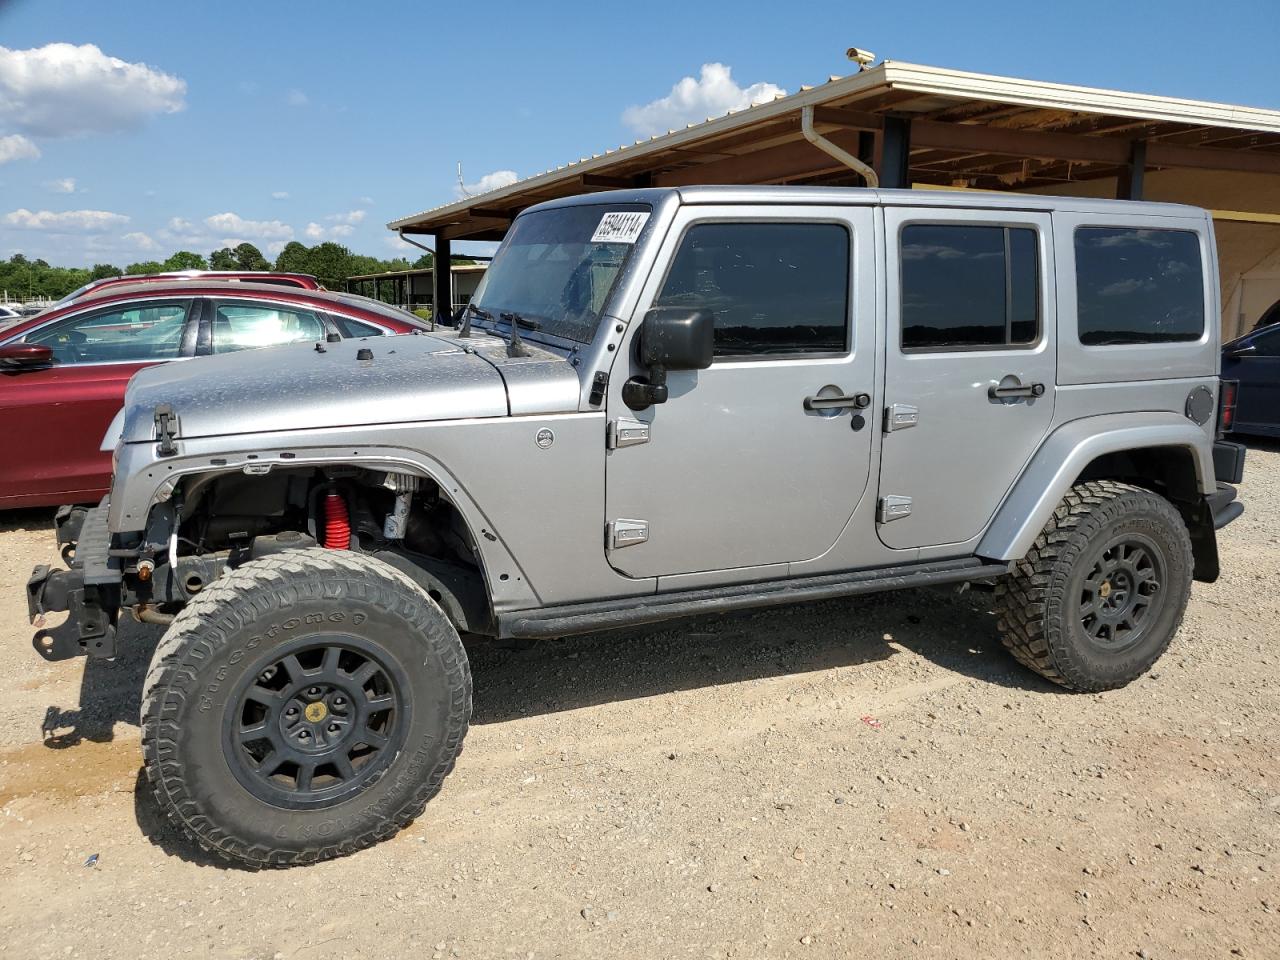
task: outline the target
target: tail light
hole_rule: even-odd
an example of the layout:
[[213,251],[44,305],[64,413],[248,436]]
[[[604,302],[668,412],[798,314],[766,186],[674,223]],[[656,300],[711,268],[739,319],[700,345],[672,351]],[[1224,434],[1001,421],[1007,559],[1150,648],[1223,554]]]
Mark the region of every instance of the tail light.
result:
[[1239,385],[1238,381],[1230,380],[1223,380],[1220,384],[1218,420],[1218,430],[1220,435],[1233,429]]

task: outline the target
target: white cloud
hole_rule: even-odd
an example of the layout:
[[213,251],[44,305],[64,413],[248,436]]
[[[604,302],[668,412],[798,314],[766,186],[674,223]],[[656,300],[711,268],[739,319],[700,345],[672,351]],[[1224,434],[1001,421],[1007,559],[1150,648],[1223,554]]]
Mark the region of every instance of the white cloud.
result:
[[332,214],[325,217],[327,221],[343,224],[353,225],[358,224],[364,220],[368,212],[362,209],[358,209],[342,213]]
[[232,212],[228,212],[205,217],[204,224],[212,231],[238,237],[247,237],[262,240],[291,240],[295,233],[292,227],[278,220],[262,221],[247,220]]
[[303,232],[308,239],[315,241],[331,240],[349,236],[354,232],[354,227],[349,224],[340,223],[327,227],[315,222],[309,222]]
[[759,82],[745,88],[741,87],[732,79],[730,67],[720,63],[702,64],[699,77],[686,76],[676,83],[668,95],[641,106],[628,107],[622,114],[622,122],[642,136],[650,136],[723,115],[728,112],[771,100],[777,96],[787,94],[785,90],[771,83]]
[[368,196],[363,196],[359,198],[359,203],[365,206],[370,206],[374,205],[374,199]]
[[409,255],[412,251],[417,250],[420,255],[423,252],[411,244],[404,240],[397,234],[392,233],[381,237],[382,241],[384,247],[396,253],[404,255]]
[[271,193],[271,197],[276,200],[286,200],[290,198],[290,193],[286,191],[275,191]]
[[266,245],[265,252],[271,255],[279,255],[287,243],[284,241],[272,241]]
[[47,138],[119,131],[138,127],[151,115],[181,111],[185,106],[186,82],[143,63],[130,63],[107,55],[93,44],[52,43],[38,48],[18,51],[0,46],[0,123],[28,134]]
[[167,248],[201,251],[215,247],[216,240],[203,226],[181,217],[172,217],[164,227],[157,231],[157,237]]
[[106,211],[94,210],[82,210],[55,212],[46,210],[36,212],[23,208],[5,214],[4,223],[10,226],[28,229],[61,232],[87,232],[102,231],[123,225],[130,220],[128,216]]
[[123,235],[121,239],[134,245],[140,250],[149,251],[158,249],[159,244],[147,234],[143,232],[131,232]]
[[13,134],[6,136],[0,136],[0,165],[15,160],[30,159],[35,160],[41,156],[41,152],[37,146],[26,137],[18,134]]
[[474,183],[464,184],[454,189],[460,198],[473,196],[496,190],[514,183],[520,178],[513,170],[503,169],[486,174]]
[[47,181],[43,184],[50,192],[68,194],[76,192],[77,186],[76,178],[68,177]]
[[295,88],[288,91],[286,95],[286,102],[289,106],[298,107],[308,105],[309,99],[303,91]]

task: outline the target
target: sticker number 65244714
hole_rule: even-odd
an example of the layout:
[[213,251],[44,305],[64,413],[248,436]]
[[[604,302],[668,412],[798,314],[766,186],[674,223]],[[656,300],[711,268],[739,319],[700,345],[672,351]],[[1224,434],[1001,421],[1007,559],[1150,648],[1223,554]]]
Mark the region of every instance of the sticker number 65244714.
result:
[[634,244],[650,215],[648,212],[606,212],[602,217],[591,239],[591,243],[619,243]]

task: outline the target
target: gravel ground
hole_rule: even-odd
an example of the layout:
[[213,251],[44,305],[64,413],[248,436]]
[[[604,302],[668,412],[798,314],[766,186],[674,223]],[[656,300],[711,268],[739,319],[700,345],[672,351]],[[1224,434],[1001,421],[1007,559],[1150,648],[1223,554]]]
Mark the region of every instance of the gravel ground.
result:
[[1020,668],[1001,651],[987,593],[941,589],[860,599],[541,644],[519,651],[474,644],[475,718],[460,765],[421,819],[395,839],[351,858],[287,872],[250,873],[210,861],[168,829],[139,787],[138,687],[157,633],[137,626],[122,637],[129,652],[116,662],[42,663],[30,648],[22,588],[33,564],[56,558],[46,512],[0,514],[0,671],[11,683],[0,703],[0,952],[13,957],[798,957],[1275,957],[1280,955],[1280,543],[1280,445],[1255,446],[1242,490],[1248,512],[1221,535],[1224,575],[1216,585],[1197,585],[1180,636],[1153,672],[1123,691],[1069,696]]

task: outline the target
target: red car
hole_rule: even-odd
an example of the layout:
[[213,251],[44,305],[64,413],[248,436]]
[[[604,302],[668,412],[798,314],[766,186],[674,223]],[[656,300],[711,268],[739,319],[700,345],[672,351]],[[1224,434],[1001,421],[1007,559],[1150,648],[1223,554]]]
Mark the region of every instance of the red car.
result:
[[100,449],[104,435],[122,404],[127,382],[137,370],[153,364],[297,341],[317,342],[330,336],[363,337],[408,333],[429,329],[416,315],[357,295],[252,283],[196,279],[150,281],[108,286],[0,331],[0,433],[6,440],[0,460],[0,509],[98,501],[109,488],[111,453]]
[[218,280],[236,282],[262,283],[311,290],[322,290],[326,289],[315,276],[305,274],[264,271],[235,271],[185,270],[142,275],[110,277],[92,281],[69,293],[54,304],[54,309],[93,293],[99,293],[106,287],[129,284],[181,280]]

